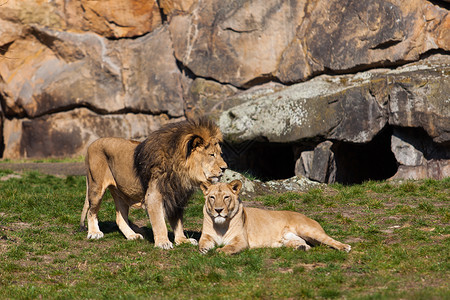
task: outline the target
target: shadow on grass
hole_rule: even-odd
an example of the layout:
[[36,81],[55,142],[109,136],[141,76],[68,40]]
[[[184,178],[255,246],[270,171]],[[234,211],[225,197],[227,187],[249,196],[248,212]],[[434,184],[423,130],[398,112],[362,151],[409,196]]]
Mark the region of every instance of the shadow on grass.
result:
[[[132,230],[144,236],[144,238],[151,243],[154,243],[154,237],[153,232],[151,227],[144,226],[140,227],[129,221],[130,226]],[[99,223],[100,230],[106,235],[115,232],[119,232],[121,233],[115,221],[104,221]],[[198,241],[201,235],[201,232],[195,231],[188,231],[184,231],[186,237],[195,239]],[[174,243],[174,235],[172,231],[169,231],[168,235],[170,240]]]

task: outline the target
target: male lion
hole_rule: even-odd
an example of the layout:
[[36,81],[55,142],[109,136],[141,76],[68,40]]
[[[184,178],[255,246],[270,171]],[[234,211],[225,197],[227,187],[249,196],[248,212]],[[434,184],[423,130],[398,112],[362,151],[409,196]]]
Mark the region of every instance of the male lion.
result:
[[156,247],[167,249],[174,247],[168,238],[168,231],[164,220],[166,216],[174,232],[176,244],[189,242],[197,245],[196,239],[187,239],[184,234],[182,222],[183,212],[189,198],[193,192],[202,182],[217,181],[227,166],[221,156],[221,149],[219,144],[222,140],[221,132],[215,124],[204,118],[197,120],[191,120],[168,124],[150,134],[146,140],[141,143],[119,138],[101,138],[92,143],[88,148],[86,157],[87,177],[87,187],[85,203],[81,217],[81,225],[83,229],[86,213],[88,221],[88,239],[98,239],[104,237],[98,226],[98,213],[103,195],[108,187],[115,202],[116,212],[116,222],[119,228],[128,240],[143,239],[142,235],[135,233],[130,227],[128,221],[129,207],[135,204],[144,206],[148,213],[152,227]]
[[299,213],[290,211],[272,211],[255,208],[244,208],[238,196],[242,183],[237,179],[228,184],[224,183],[213,184],[205,183],[201,185],[205,198],[203,227],[201,237],[199,241],[199,249],[201,253],[205,253],[216,245],[225,245],[217,251],[229,254],[237,253],[247,248],[274,247],[288,246],[298,249],[307,250],[311,248],[306,242],[313,244],[323,243],[336,249],[350,252],[351,246],[335,240],[327,235],[319,223]]

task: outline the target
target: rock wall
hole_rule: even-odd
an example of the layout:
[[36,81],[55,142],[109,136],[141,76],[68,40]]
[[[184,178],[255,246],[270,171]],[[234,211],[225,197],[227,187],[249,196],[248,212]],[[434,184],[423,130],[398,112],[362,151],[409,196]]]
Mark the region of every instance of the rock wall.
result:
[[[163,124],[199,114],[208,114],[217,120],[226,136],[225,155],[234,168],[248,171],[264,178],[281,178],[301,174],[322,182],[355,182],[368,179],[442,177],[450,176],[450,81],[450,17],[448,1],[402,0],[339,1],[319,0],[284,1],[280,0],[233,1],[173,0],[148,1],[120,0],[94,1],[89,0],[65,1],[10,0],[0,4],[0,100],[1,158],[15,158],[83,155],[89,143],[101,136],[118,136],[140,140]],[[376,147],[379,154],[378,160],[370,156]],[[373,164],[385,171],[371,171]]]

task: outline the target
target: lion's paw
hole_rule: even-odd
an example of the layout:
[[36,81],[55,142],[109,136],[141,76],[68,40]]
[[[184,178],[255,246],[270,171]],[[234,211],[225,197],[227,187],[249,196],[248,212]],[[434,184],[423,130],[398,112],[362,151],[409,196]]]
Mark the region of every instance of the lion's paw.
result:
[[166,250],[174,248],[173,247],[173,246],[172,242],[168,241],[167,242],[163,242],[161,243],[155,244],[155,248],[156,247]]
[[351,251],[351,246],[347,244],[345,244],[342,250],[347,252],[347,253]]
[[194,245],[198,245],[198,241],[197,240],[193,238],[190,238],[188,239],[191,244]]
[[99,231],[97,232],[89,232],[87,236],[87,239],[98,239],[103,238],[104,235],[103,232]]
[[311,248],[312,247],[306,244],[302,244],[300,245],[295,249],[299,250],[304,251],[309,251]]
[[207,254],[205,253],[209,252],[210,248],[200,248],[199,251],[201,254]]
[[198,241],[192,238],[188,238],[182,237],[184,238],[180,238],[175,240],[175,244],[178,245],[185,243],[189,243],[193,245],[198,245]]
[[140,234],[134,234],[130,235],[128,238],[127,236],[127,240],[133,240],[144,239],[142,235]]

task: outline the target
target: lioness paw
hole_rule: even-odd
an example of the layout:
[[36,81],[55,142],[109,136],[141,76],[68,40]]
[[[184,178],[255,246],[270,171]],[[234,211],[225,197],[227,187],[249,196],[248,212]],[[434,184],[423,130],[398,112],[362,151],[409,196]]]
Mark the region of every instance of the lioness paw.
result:
[[306,244],[302,244],[300,245],[295,249],[299,250],[304,251],[309,251],[311,248],[312,247]]
[[211,249],[209,248],[200,248],[199,250],[201,254],[205,254]]
[[347,244],[344,244],[344,246],[342,250],[347,252],[347,253],[351,251],[351,246]]
[[163,242],[161,243],[155,244],[155,248],[156,247],[166,250],[174,248],[173,247],[173,246],[172,242],[168,241],[167,242]]
[[92,232],[88,233],[87,238],[88,239],[99,239],[103,237],[104,236],[103,232],[99,231],[100,232]]

